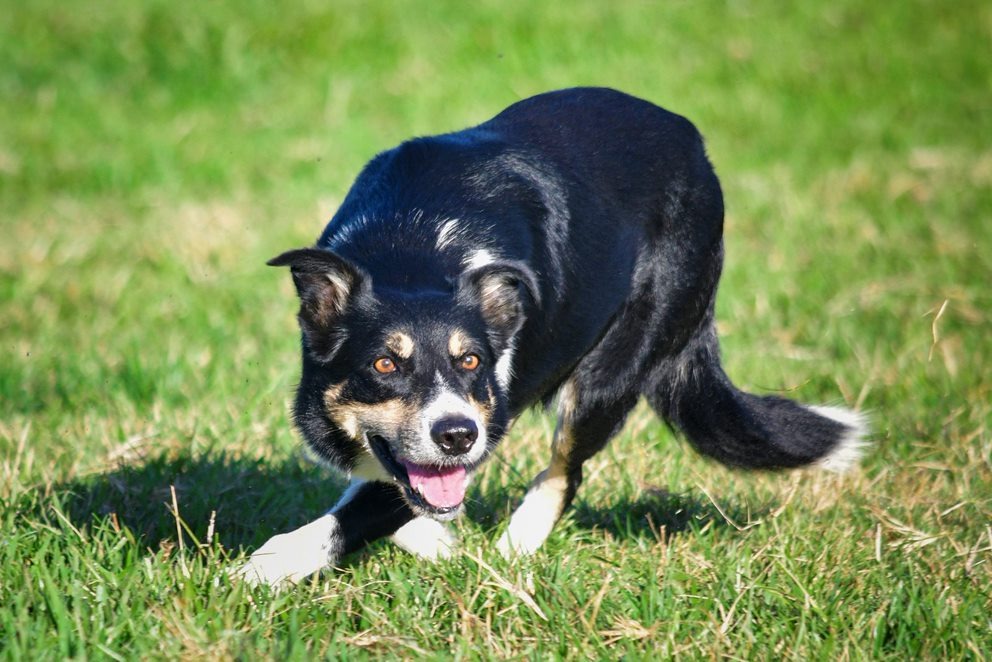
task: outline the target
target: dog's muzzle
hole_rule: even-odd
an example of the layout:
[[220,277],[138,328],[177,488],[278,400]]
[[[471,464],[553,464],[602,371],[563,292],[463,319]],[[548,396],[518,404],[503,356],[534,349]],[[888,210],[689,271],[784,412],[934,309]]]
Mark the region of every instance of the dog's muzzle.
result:
[[[441,519],[446,519],[454,516],[464,501],[468,482],[468,468],[463,465],[457,465],[440,467],[420,465],[399,459],[393,453],[386,438],[373,434],[369,439],[370,447],[379,461],[403,489],[404,494],[411,506],[429,516]],[[452,441],[453,448],[462,443],[460,439],[469,435],[458,432]]]

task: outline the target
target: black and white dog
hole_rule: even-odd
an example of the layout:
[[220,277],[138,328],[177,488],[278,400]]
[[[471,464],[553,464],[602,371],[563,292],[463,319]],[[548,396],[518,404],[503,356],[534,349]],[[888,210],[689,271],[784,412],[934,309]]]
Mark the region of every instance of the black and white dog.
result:
[[241,573],[250,580],[272,583],[302,579],[370,541],[388,535],[407,550],[432,558],[448,555],[455,542],[443,523],[459,513],[472,475],[495,448],[513,418],[530,405],[557,403],[558,420],[547,468],[537,476],[496,546],[504,555],[535,552],[574,497],[582,479],[582,464],[606,445],[641,396],[700,452],[733,467],[775,469],[814,464],[839,471],[858,460],[867,428],[859,415],[846,409],[804,406],[780,397],[751,395],[735,388],[721,368],[714,324],[714,301],[723,258],[723,203],[720,186],[696,129],[689,121],[647,102],[613,90],[588,88],[551,92],[518,102],[479,126],[454,133],[411,140],[374,158],[364,169],[314,247],[288,251],[269,264],[290,267],[301,305],[302,373],[295,404],[295,423],[317,456],[351,476],[352,484],[329,513],[298,530],[274,537],[253,554]]

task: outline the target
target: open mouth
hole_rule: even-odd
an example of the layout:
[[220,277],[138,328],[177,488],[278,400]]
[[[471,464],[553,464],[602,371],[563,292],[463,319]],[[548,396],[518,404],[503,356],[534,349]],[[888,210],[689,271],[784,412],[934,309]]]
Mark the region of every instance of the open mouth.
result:
[[446,467],[440,467],[420,465],[397,459],[392,452],[386,439],[377,435],[370,435],[368,439],[372,450],[382,465],[397,481],[403,488],[410,503],[430,514],[440,516],[454,513],[463,503],[467,487],[467,468],[461,465]]

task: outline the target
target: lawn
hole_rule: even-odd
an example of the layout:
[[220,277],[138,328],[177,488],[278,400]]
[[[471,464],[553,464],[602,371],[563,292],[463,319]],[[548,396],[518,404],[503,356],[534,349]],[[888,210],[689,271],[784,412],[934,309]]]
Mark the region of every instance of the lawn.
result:
[[[791,9],[774,2],[456,2],[214,3],[110,0],[99,3],[0,0],[0,619],[0,657],[14,659],[413,657],[633,657],[854,659],[987,658],[992,646],[992,70],[992,6],[982,2],[810,2]],[[473,488],[457,557],[433,566],[381,541],[305,585],[281,593],[232,582],[227,572],[267,538],[318,516],[344,488],[342,479],[308,462],[286,412],[299,367],[294,294],[286,272],[263,266],[267,257],[313,242],[365,160],[407,137],[464,128],[535,92],[581,84],[616,86],[691,118],[703,133],[727,197],[727,260],[717,310],[727,372],[745,389],[870,411],[876,443],[859,470],[841,477],[820,473],[750,474],[726,470],[696,456],[643,406],[590,469],[575,506],[533,559],[504,562],[492,544],[546,455],[553,420],[540,410],[523,415]]]

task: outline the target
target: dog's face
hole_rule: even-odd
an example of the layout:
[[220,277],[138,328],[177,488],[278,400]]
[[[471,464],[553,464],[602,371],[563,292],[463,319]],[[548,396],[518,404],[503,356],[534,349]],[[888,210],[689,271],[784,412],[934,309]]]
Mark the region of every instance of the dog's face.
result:
[[324,249],[299,249],[274,258],[269,264],[291,266],[301,305],[299,317],[303,338],[303,373],[296,399],[295,420],[309,445],[324,459],[357,477],[396,482],[411,508],[417,513],[444,520],[455,516],[463,503],[469,479],[502,437],[507,424],[505,367],[499,367],[500,358],[512,349],[513,338],[521,326],[528,293],[535,291],[529,270],[516,263],[497,262],[460,274],[446,291],[407,291],[373,287],[372,278],[359,267]]

